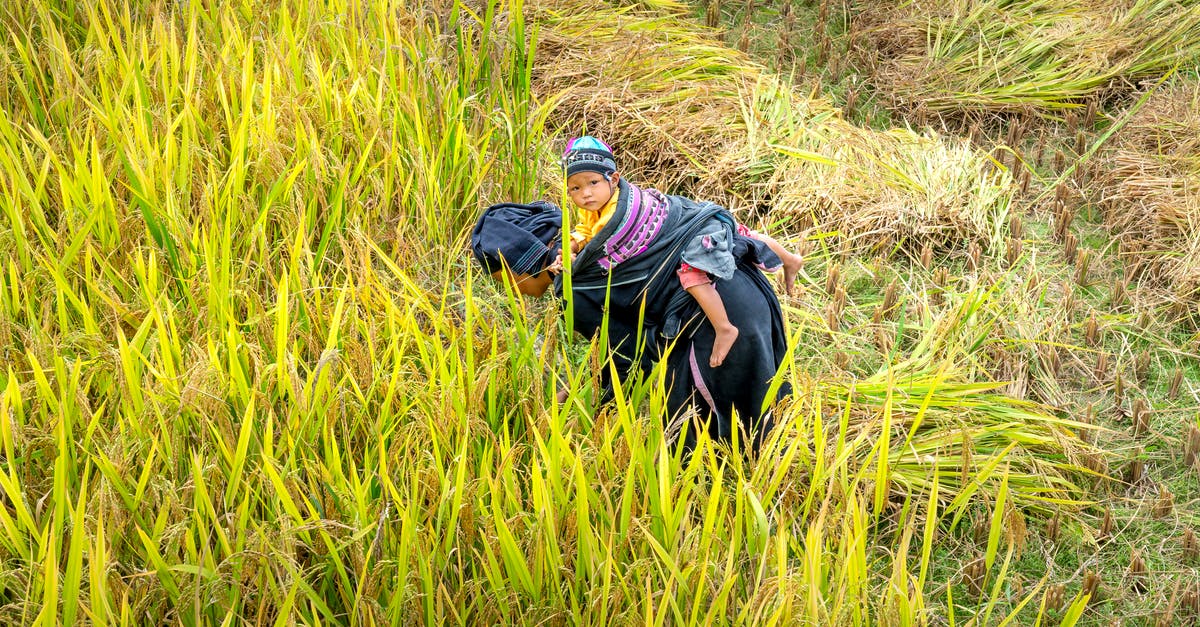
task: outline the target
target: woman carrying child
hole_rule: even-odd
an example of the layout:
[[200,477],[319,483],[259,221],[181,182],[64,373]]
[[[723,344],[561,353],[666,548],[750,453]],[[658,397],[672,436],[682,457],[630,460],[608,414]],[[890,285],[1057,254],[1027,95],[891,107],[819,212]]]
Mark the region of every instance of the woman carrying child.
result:
[[[668,411],[672,422],[686,417],[688,408],[696,408],[697,424],[684,425],[681,444],[690,450],[700,429],[717,441],[730,441],[736,428],[755,450],[772,426],[771,407],[791,392],[788,383],[774,381],[786,353],[786,335],[780,303],[761,269],[782,265],[770,242],[746,236],[726,210],[714,204],[639,188],[618,176],[610,149],[577,140],[564,155],[569,194],[583,212],[572,244],[571,291],[565,294],[552,246],[557,241],[544,226],[562,215],[549,203],[524,206],[505,205],[505,216],[491,208],[481,217],[471,238],[476,259],[497,279],[510,280],[521,293],[539,296],[553,284],[556,295],[571,301],[562,311],[573,311],[575,330],[588,337],[606,329],[609,350],[618,374],[624,378],[636,368],[647,374],[656,362],[665,361]],[[719,278],[704,282],[721,305],[724,321],[738,329],[717,366],[711,357],[721,341],[716,322],[680,278],[691,268],[706,269]],[[512,226],[516,223],[538,225],[537,234],[514,235]],[[606,399],[611,392],[607,366],[600,372]],[[511,217],[515,206],[528,208],[517,219]],[[596,173],[604,185],[587,176],[572,178],[582,173]]]
[[[694,298],[714,328],[715,338],[709,358],[710,367],[721,366],[739,334],[737,326],[731,323],[721,297],[714,285],[714,280],[731,280],[735,266],[732,251],[734,234],[762,241],[781,260],[784,271],[784,290],[789,293],[803,259],[786,249],[771,237],[751,231],[743,225],[735,223],[727,212],[711,221],[683,251],[681,264],[676,273],[683,288]],[[620,176],[610,146],[589,135],[570,141],[562,159],[565,173],[567,194],[581,214],[571,235],[571,254],[576,255],[610,220],[620,198]],[[762,268],[767,271],[779,270],[779,266]]]

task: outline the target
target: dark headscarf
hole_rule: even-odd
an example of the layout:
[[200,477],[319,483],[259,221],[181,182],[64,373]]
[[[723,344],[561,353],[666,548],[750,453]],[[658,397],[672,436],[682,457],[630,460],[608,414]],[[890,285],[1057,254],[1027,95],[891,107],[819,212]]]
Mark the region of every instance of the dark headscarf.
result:
[[471,234],[471,247],[476,260],[490,273],[500,270],[506,265],[516,274],[537,274],[551,263],[559,249],[554,245],[560,236],[562,217],[560,209],[555,204],[536,200],[533,204],[503,203],[490,206],[480,216]]

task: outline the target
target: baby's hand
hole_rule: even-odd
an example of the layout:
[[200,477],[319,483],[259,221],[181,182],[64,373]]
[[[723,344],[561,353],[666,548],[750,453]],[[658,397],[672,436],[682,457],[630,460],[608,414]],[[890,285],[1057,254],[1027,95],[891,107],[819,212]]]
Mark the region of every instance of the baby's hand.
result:
[[563,268],[562,261],[562,256],[560,252],[551,264],[547,268],[548,271],[553,274],[557,274],[561,272]]

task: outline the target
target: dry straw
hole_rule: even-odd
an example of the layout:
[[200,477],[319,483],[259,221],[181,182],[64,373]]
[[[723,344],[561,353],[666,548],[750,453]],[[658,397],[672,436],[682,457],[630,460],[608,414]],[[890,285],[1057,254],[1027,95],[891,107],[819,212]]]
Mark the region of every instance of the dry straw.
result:
[[538,15],[547,24],[535,66],[536,89],[543,98],[563,96],[552,120],[567,134],[590,133],[604,137],[617,149],[621,168],[635,180],[718,202],[751,215],[762,214],[812,226],[849,244],[849,249],[872,250],[883,244],[900,245],[914,258],[925,244],[940,252],[964,252],[973,241],[989,249],[1003,244],[1003,231],[1015,186],[1007,171],[994,169],[986,156],[965,142],[906,130],[877,131],[855,127],[825,100],[798,93],[739,53],[718,45],[709,32],[639,6],[617,7],[573,2],[539,6]]
[[897,107],[920,116],[935,113],[961,118],[995,113],[1030,114],[1061,119],[1064,111],[1079,110],[1086,124],[1095,120],[1097,100],[1127,92],[1141,80],[1160,76],[1179,64],[1194,63],[1200,56],[1200,7],[1171,0],[1127,1],[1021,0],[1014,2],[991,0],[952,0],[934,3],[897,3],[874,0],[866,2],[860,21],[872,46],[866,53],[875,69],[870,82]]
[[1137,274],[1142,287],[1137,297],[1152,304],[1183,304],[1179,309],[1195,320],[1195,304],[1200,301],[1200,188],[1197,184],[1200,163],[1200,88],[1193,84],[1181,83],[1154,93],[1139,111],[1116,135],[1106,152],[1104,165],[1098,169],[1096,194],[1104,199],[1106,225],[1121,243],[1122,259],[1130,274]]

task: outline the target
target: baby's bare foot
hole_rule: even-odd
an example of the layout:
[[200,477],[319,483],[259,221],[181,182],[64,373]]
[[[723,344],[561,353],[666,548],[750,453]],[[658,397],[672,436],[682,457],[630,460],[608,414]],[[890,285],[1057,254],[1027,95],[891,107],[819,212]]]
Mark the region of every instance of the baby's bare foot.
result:
[[739,330],[733,324],[726,327],[714,329],[716,330],[710,361],[710,367],[716,368],[722,364],[739,334]]
[[803,257],[796,254],[787,254],[783,260],[783,265],[784,271],[783,275],[784,289],[785,294],[790,296],[797,276],[803,265]]

